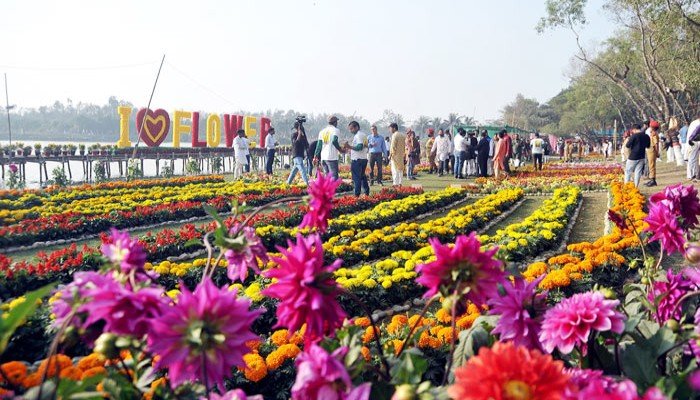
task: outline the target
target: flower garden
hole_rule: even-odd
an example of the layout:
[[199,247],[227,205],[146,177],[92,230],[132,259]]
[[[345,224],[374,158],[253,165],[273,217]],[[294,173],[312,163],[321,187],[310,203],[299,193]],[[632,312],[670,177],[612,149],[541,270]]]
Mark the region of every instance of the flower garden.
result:
[[[525,167],[507,180],[481,179],[432,191],[417,187],[384,188],[360,198],[350,195],[350,185],[321,175],[307,187],[287,185],[275,177],[229,182],[219,175],[2,192],[0,208],[0,398],[125,399],[563,399],[690,399],[700,394],[700,352],[699,272],[700,244],[696,244],[700,200],[693,186],[672,185],[647,198],[633,186],[620,183],[621,169],[615,164],[551,164],[539,173]],[[602,230],[590,241],[576,242],[571,239],[581,219],[598,220]],[[607,196],[607,207],[594,214],[581,211],[592,196]]]

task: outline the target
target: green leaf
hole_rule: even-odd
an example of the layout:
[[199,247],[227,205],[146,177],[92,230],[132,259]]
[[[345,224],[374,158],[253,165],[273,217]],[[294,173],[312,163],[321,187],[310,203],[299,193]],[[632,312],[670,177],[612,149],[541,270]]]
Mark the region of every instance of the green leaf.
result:
[[203,244],[201,239],[192,239],[184,243],[184,247],[186,248],[191,247],[198,247],[203,245],[201,244]]
[[16,306],[4,317],[0,312],[0,354],[4,351],[15,330],[21,326],[25,322],[27,318],[33,314],[38,306],[37,303],[40,299],[48,295],[56,284],[54,283],[28,293],[24,296],[26,300],[22,303]]
[[[464,364],[470,358],[476,355],[481,347],[489,345],[489,334],[481,323],[477,324],[478,318],[472,326],[472,327],[464,331],[460,332],[453,356],[452,370]],[[450,382],[454,381],[454,376],[450,370]]]
[[425,358],[424,354],[417,348],[412,348],[402,353],[398,363],[391,368],[392,383],[396,385],[407,383],[417,385],[422,381],[422,376],[427,370],[428,366],[428,362]]

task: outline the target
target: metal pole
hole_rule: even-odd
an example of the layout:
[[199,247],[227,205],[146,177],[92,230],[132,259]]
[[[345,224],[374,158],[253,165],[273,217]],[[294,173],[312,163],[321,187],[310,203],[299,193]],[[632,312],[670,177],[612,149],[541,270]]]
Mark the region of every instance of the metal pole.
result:
[[[147,111],[149,110],[154,94],[159,77],[161,72],[165,57],[165,53],[162,58],[158,72],[152,90],[148,103],[147,107]],[[144,125],[147,112],[145,112],[143,118],[141,122],[141,126],[138,132],[137,141],[134,147],[131,158],[134,159],[136,156],[137,149],[140,142],[141,137],[141,133]],[[127,169],[128,167],[129,161],[127,158]]]
[[4,77],[5,84],[6,100],[6,104],[7,120],[8,124],[9,142],[10,146],[12,143],[11,127],[10,114],[9,97],[8,93],[7,80],[7,75],[5,72]]

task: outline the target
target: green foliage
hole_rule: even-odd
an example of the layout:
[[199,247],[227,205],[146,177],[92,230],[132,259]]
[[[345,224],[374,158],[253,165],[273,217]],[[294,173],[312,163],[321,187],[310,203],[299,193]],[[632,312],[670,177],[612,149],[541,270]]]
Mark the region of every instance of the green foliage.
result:
[[220,157],[213,157],[211,161],[211,168],[213,173],[219,173],[222,171],[223,163],[223,159]]
[[20,179],[20,177],[19,172],[14,172],[10,170],[8,174],[8,178],[7,179],[6,184],[9,189],[21,189],[25,187],[25,182]]
[[162,166],[160,172],[162,176],[168,178],[173,176],[174,175],[174,171],[173,164],[172,162],[165,161]]
[[100,183],[106,181],[107,177],[106,170],[104,162],[99,161],[97,162],[96,162],[93,169],[94,173],[94,179],[96,183]]
[[52,170],[52,178],[49,182],[54,185],[61,187],[67,186],[70,182],[63,168],[58,166]]
[[128,164],[127,171],[127,180],[131,180],[138,179],[143,177],[143,172],[140,167],[140,161],[135,159],[131,159]]
[[201,171],[198,159],[190,158],[187,162],[185,166],[185,173],[188,175],[196,175],[200,173]]
[[34,313],[42,298],[49,294],[55,285],[51,284],[29,293],[25,295],[25,301],[15,307],[4,315],[0,309],[0,354],[2,354],[14,332],[23,324],[30,315]]

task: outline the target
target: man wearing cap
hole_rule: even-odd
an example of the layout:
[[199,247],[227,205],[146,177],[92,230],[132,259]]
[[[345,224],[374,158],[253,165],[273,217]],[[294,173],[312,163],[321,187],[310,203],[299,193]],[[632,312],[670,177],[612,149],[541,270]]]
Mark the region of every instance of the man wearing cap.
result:
[[318,141],[315,153],[314,162],[318,162],[319,155],[325,170],[326,174],[330,174],[334,179],[338,179],[338,154],[344,152],[339,143],[339,136],[340,132],[337,127],[338,119],[335,115],[328,118],[328,126],[319,132]]
[[656,178],[656,161],[659,156],[659,131],[660,125],[658,121],[652,120],[649,124],[649,129],[650,147],[646,149],[646,155],[649,181],[644,185],[651,187],[657,185],[655,178]]
[[276,146],[279,144],[274,136],[275,132],[274,128],[270,128],[266,137],[265,142],[265,146],[267,158],[266,161],[266,173],[271,176],[273,172],[272,170],[276,151]]

